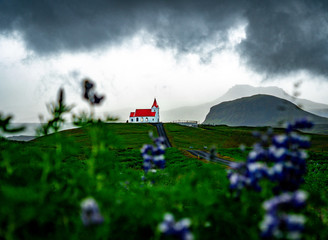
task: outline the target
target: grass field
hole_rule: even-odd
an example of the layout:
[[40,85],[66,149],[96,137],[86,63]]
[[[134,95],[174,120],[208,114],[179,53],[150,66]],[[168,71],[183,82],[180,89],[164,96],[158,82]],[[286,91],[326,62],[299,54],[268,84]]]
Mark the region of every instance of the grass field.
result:
[[[237,127],[219,126],[201,125],[197,128],[193,128],[176,124],[164,124],[164,126],[169,139],[173,146],[182,149],[191,149],[189,148],[204,150],[208,150],[212,147],[216,147],[220,156],[227,159],[241,161],[247,157],[247,151],[243,152],[240,149],[240,145],[242,144],[249,150],[256,141],[256,139],[252,135],[252,131],[265,132],[267,128],[263,127]],[[328,153],[328,135],[308,134],[303,134],[311,137],[311,152],[324,153]],[[283,129],[276,129],[275,132],[282,133]]]
[[[157,231],[157,226],[163,219],[164,212],[172,212],[178,220],[187,217],[192,221],[191,229],[196,239],[259,239],[259,223],[263,217],[261,203],[273,194],[268,190],[257,193],[250,191],[244,191],[239,199],[233,198],[229,191],[225,168],[218,164],[202,161],[187,154],[185,150],[190,148],[199,149],[209,148],[213,145],[217,147],[220,156],[240,161],[244,160],[246,154],[238,150],[241,143],[250,147],[254,141],[251,135],[252,128],[238,128],[203,126],[199,128],[191,128],[173,124],[165,124],[165,129],[173,147],[166,150],[166,168],[155,173],[148,173],[145,181],[140,179],[144,174],[142,167],[143,160],[140,154],[140,149],[144,143],[152,143],[147,132],[152,131],[156,134],[156,128],[148,124],[100,124],[86,128],[63,131],[25,143],[10,142],[3,139],[0,142],[1,159],[0,172],[0,238],[7,239],[167,239]],[[328,202],[327,183],[327,165],[321,163],[327,160],[327,136],[312,135],[313,148],[310,152],[309,170],[304,187],[310,194],[309,204],[303,212],[308,218],[306,230],[303,236],[307,239],[327,239],[328,235],[326,206]],[[85,197],[92,197],[98,202],[101,213],[104,218],[104,223],[98,226],[85,227],[80,220],[80,203]],[[263,189],[269,189],[270,184],[263,182]]]

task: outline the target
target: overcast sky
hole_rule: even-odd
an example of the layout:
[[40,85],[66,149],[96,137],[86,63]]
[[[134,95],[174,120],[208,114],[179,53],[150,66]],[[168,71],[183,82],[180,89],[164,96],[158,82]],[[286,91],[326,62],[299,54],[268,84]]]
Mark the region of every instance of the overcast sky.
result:
[[37,122],[39,113],[46,114],[45,104],[55,99],[58,88],[63,86],[67,95],[67,102],[76,104],[75,111],[88,108],[87,104],[81,100],[81,81],[85,76],[95,80],[97,92],[107,95],[106,100],[97,112],[114,112],[118,109],[130,109],[150,107],[155,96],[162,110],[212,101],[222,95],[231,87],[237,84],[249,84],[253,86],[279,86],[291,94],[294,82],[303,81],[300,90],[303,98],[328,104],[328,4],[326,0],[318,1],[240,0],[236,1],[182,0],[95,0],[91,1],[83,0],[58,1],[46,0],[0,0],[0,112],[14,114],[16,122]]

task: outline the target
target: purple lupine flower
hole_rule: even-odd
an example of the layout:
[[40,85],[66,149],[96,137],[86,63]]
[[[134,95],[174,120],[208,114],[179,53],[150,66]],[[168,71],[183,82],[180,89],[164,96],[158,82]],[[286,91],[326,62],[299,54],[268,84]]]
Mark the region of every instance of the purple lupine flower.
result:
[[255,163],[249,163],[247,166],[248,173],[248,177],[250,180],[249,185],[251,185],[255,190],[260,191],[261,189],[260,185],[259,184],[259,180],[263,178],[263,177],[267,177],[269,173],[268,168],[266,165],[267,164],[257,162]]
[[230,182],[230,189],[234,190],[238,190],[239,191],[245,187],[248,183],[249,179],[243,175],[237,173],[231,172],[227,174]]
[[237,190],[237,194],[239,194],[241,190],[245,187],[252,188],[258,191],[262,190],[259,184],[259,180],[265,176],[268,176],[269,172],[268,168],[265,164],[251,161],[247,164],[243,163],[234,163],[230,165],[231,169],[233,169],[228,171],[228,178],[230,182],[230,189],[235,190]]
[[141,153],[144,160],[143,167],[146,174],[149,170],[150,170],[155,166],[162,169],[165,168],[165,155],[164,157],[165,151],[164,138],[162,137],[154,138],[151,132],[150,134],[149,134],[153,141],[155,145],[155,146],[147,144],[144,145],[141,149]]
[[313,127],[313,123],[308,119],[306,118],[301,119],[297,120],[293,123],[289,123],[286,128],[287,133],[289,133],[295,130],[302,129],[309,129]]
[[268,212],[275,211],[279,208],[286,208],[290,207],[295,209],[304,207],[306,199],[307,199],[307,194],[305,191],[299,190],[298,191],[292,192],[287,192],[274,197],[268,200],[263,203],[263,208]]
[[290,133],[291,144],[294,144],[294,147],[305,148],[309,148],[310,146],[310,138],[306,136],[302,136],[294,132]]
[[271,145],[268,150],[268,157],[271,161],[275,162],[279,162],[284,161],[288,154],[288,150],[284,147],[279,147],[272,145]]
[[272,138],[272,143],[277,147],[287,147],[288,145],[288,137],[285,135],[277,135]]
[[281,231],[279,229],[279,219],[274,215],[270,214],[266,214],[264,217],[264,218],[260,225],[261,233],[262,231],[261,236],[264,238],[269,238],[273,236],[279,237],[277,236],[281,235]]
[[145,173],[147,173],[152,167],[152,163],[153,155],[152,157],[153,151],[153,146],[151,145],[146,145],[146,144],[142,147],[141,151],[143,159],[144,159],[143,166]]
[[[301,239],[301,234],[304,229],[305,220],[306,220],[304,216],[299,214],[284,214],[280,215],[276,214],[266,214],[263,221],[261,222],[260,227],[260,228],[262,232],[262,237],[265,238],[272,239],[272,237],[280,238],[281,239]],[[283,229],[287,230],[287,232],[284,232]]]
[[301,239],[301,232],[304,227],[305,217],[301,215],[288,214],[287,211],[300,209],[304,207],[307,193],[298,189],[304,181],[303,177],[306,171],[306,164],[307,154],[304,149],[310,147],[310,139],[295,132],[295,130],[309,128],[314,125],[306,119],[301,119],[292,124],[288,124],[285,131],[285,134],[273,135],[272,130],[268,130],[266,134],[261,134],[257,132],[252,134],[259,139],[258,143],[254,144],[253,149],[249,154],[246,163],[242,164],[233,164],[228,172],[228,176],[230,183],[230,189],[236,190],[238,195],[242,188],[252,188],[257,191],[261,190],[259,183],[262,178],[266,178],[276,183],[276,185],[272,190],[276,196],[264,202],[263,206],[266,212],[264,219],[260,226],[263,238],[276,238],[297,239]]
[[249,153],[247,161],[250,162],[254,162],[259,161],[265,159],[267,155],[266,151],[262,146],[262,145],[258,143],[253,146],[253,150]]
[[269,238],[273,236],[279,238],[283,237],[282,229],[288,230],[287,231],[285,238],[290,239],[300,239],[301,233],[304,228],[305,218],[303,215],[289,214],[282,213],[283,211],[291,209],[300,209],[304,207],[307,196],[307,192],[300,190],[293,192],[287,192],[274,197],[268,200],[263,203],[263,207],[266,212],[264,219],[260,224],[260,228],[262,232],[262,237]]
[[304,231],[304,225],[306,220],[304,216],[300,214],[289,214],[284,216],[283,215],[283,220],[286,225],[287,229],[290,231],[294,232],[298,232],[300,233],[303,229]]
[[232,190],[236,190],[238,194],[247,184],[249,184],[250,179],[247,178],[245,172],[246,171],[247,171],[245,163],[238,163],[234,162],[230,164],[231,170],[228,171],[228,177],[230,184],[230,189]]
[[[246,179],[239,177],[237,178],[243,181],[243,184],[238,184],[238,186],[248,187],[252,187],[257,190],[260,190],[258,183],[261,178],[266,177],[273,181],[277,181],[278,185],[276,188],[276,192],[287,191],[295,191],[303,181],[303,176],[305,172],[305,167],[307,155],[303,149],[309,147],[309,138],[301,136],[294,132],[287,130],[285,135],[280,134],[275,136],[272,134],[272,130],[268,130],[268,132],[262,136],[261,134],[257,132],[253,133],[254,136],[260,139],[260,142],[255,144],[252,151],[249,153],[246,164],[246,170],[240,172],[240,168],[234,170],[242,174]],[[307,122],[304,120],[298,121],[294,124],[288,124],[289,128],[295,130],[299,127],[303,127],[311,126],[311,124]],[[268,162],[274,163],[272,167],[264,166]],[[228,174],[228,178],[232,177],[236,179],[235,175]],[[230,187],[236,189],[235,185]]]
[[171,235],[177,237],[182,240],[193,240],[193,236],[189,229],[189,227],[191,223],[190,219],[186,218],[183,219],[177,222],[176,223],[174,217],[171,213],[167,213],[164,215],[164,219],[162,223],[160,223],[158,227],[159,231],[166,235]]
[[100,213],[98,205],[96,201],[92,198],[87,198],[81,202],[81,219],[84,225],[86,226],[95,225],[103,223],[104,220],[101,214]]

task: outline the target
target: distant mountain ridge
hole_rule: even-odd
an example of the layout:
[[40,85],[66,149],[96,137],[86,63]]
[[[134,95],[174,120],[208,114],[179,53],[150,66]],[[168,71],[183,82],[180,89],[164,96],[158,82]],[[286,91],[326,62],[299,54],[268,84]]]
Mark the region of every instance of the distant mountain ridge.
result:
[[297,119],[306,117],[312,120],[316,124],[324,125],[328,124],[328,118],[321,117],[305,111],[292,103],[284,99],[269,95],[264,95],[260,94],[249,97],[240,98],[238,99],[221,103],[212,107],[206,117],[204,124],[209,124],[235,126],[278,126],[278,122],[285,121],[291,122]]
[[320,116],[324,117],[328,117],[328,105],[320,103],[316,103],[305,99],[294,98],[286,93],[285,91],[278,87],[253,87],[249,85],[236,85],[228,90],[224,95],[220,97],[213,101],[199,105],[195,106],[190,106],[182,107],[162,112],[162,121],[185,120],[196,120],[202,123],[209,112],[211,107],[218,104],[222,102],[233,100],[240,98],[261,94],[271,95],[280,98],[302,105],[302,108],[307,111]]
[[[278,87],[271,86],[267,87],[253,87],[249,85],[236,85],[228,90],[228,91],[223,97],[227,100],[232,100],[243,97],[257,95],[259,94],[270,95],[280,98],[285,99],[295,104],[300,105],[305,109],[328,109],[328,105],[327,104],[317,103],[309,100],[298,98],[293,97],[291,96],[282,89]],[[222,102],[222,97],[216,100],[216,101],[221,100]]]

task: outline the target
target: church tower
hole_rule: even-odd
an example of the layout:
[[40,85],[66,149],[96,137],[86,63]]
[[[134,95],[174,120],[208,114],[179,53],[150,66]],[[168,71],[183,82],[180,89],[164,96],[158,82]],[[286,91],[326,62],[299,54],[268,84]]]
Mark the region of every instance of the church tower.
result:
[[154,100],[153,104],[151,108],[151,111],[156,113],[155,118],[155,122],[159,122],[159,107],[157,103],[156,98],[154,98]]

